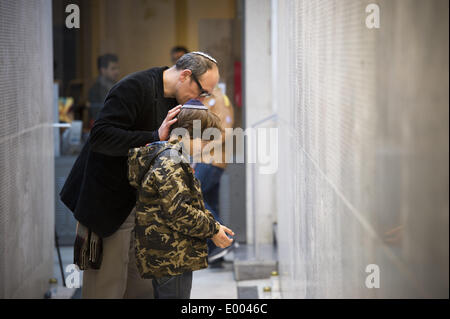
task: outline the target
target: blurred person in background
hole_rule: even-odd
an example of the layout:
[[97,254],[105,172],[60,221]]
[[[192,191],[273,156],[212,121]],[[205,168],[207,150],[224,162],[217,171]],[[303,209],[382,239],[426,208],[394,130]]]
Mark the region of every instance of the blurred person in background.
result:
[[181,56],[189,52],[187,48],[182,46],[176,46],[172,48],[170,54],[172,63],[175,64]]
[[[195,166],[195,177],[200,180],[201,186],[206,208],[211,211],[216,220],[220,223],[223,224],[220,214],[219,195],[221,178],[227,165],[226,161],[225,146],[225,139],[226,133],[224,133],[220,142],[222,149],[222,156],[221,160],[208,163],[197,163]],[[213,91],[211,96],[204,100],[204,104],[210,111],[218,116],[223,129],[229,128],[233,128],[234,120],[234,116],[233,107],[229,99],[217,85]],[[223,248],[217,247],[212,240],[208,240],[208,261],[211,267],[221,267],[224,260],[224,256],[234,248],[235,242],[230,246]]]
[[97,64],[99,75],[92,87],[90,88],[88,93],[89,111],[89,117],[90,127],[92,127],[93,123],[96,119],[102,107],[106,97],[108,93],[114,85],[119,79],[120,74],[119,61],[117,56],[113,54],[105,54],[98,57]]

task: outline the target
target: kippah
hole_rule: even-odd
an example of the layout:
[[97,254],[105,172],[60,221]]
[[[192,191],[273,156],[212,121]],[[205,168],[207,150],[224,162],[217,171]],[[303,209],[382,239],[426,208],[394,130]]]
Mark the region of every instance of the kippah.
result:
[[195,51],[190,53],[200,55],[208,59],[216,64],[218,64],[217,60],[212,57],[209,55],[203,52],[197,51]]
[[190,100],[184,104],[181,108],[193,109],[208,110],[208,108],[204,106],[204,104],[200,101],[196,99],[192,99]]

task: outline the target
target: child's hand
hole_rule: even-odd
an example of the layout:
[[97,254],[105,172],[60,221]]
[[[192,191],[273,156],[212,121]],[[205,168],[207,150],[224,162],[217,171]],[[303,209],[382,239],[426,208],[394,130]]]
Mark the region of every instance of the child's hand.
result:
[[221,225],[218,233],[212,237],[212,240],[217,247],[221,248],[225,248],[231,245],[233,241],[233,239],[228,237],[227,234],[234,236],[234,232],[228,228],[222,225]]

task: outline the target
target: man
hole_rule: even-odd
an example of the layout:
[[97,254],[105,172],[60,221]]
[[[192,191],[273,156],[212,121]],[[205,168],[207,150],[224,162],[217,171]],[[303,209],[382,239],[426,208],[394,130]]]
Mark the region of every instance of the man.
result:
[[186,47],[180,46],[176,46],[172,48],[170,53],[171,57],[171,60],[174,65],[178,60],[180,57],[189,52]]
[[118,57],[113,54],[106,54],[98,57],[97,64],[99,75],[95,83],[90,89],[88,93],[88,99],[90,108],[89,111],[90,122],[93,124],[97,117],[100,111],[103,106],[104,101],[108,93],[115,83],[118,81],[120,72],[118,61]]
[[166,67],[154,68],[129,75],[113,86],[95,123],[89,138],[74,165],[60,194],[62,202],[66,204],[73,213],[78,222],[77,236],[74,253],[75,263],[84,269],[82,294],[84,298],[151,298],[153,293],[151,281],[140,278],[136,267],[133,236],[132,231],[134,227],[134,208],[136,201],[136,190],[128,183],[127,170],[127,157],[129,149],[142,146],[159,140],[163,141],[168,139],[171,125],[176,122],[181,105],[191,99],[198,99],[202,101],[211,94],[219,79],[219,72],[216,60],[201,52],[192,52],[184,56],[171,68]]

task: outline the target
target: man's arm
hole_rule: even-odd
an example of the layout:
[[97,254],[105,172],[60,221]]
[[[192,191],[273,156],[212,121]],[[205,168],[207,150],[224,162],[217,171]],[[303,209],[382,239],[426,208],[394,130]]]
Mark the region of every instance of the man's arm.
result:
[[159,140],[158,131],[135,131],[131,130],[135,123],[144,98],[143,90],[139,82],[134,79],[128,79],[113,87],[105,100],[104,106],[100,114],[91,131],[90,137],[90,141],[93,151],[112,156],[127,156],[129,148],[138,147]]

